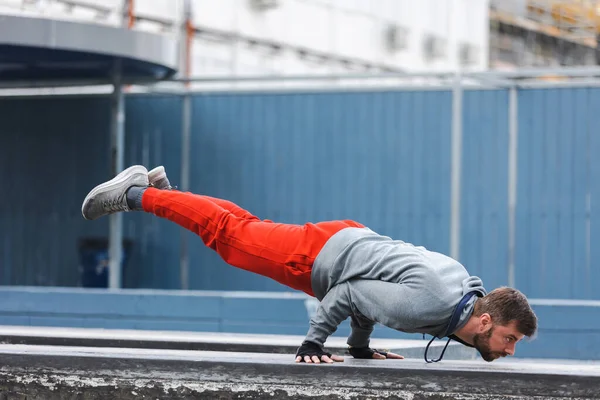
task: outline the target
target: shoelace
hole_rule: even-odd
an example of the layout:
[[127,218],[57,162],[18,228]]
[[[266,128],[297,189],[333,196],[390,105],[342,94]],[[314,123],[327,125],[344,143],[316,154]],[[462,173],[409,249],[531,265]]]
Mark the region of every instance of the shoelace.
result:
[[102,204],[102,205],[105,210],[114,212],[118,211],[122,211],[126,209],[126,205],[124,205],[124,200],[118,197],[111,200],[105,200]]

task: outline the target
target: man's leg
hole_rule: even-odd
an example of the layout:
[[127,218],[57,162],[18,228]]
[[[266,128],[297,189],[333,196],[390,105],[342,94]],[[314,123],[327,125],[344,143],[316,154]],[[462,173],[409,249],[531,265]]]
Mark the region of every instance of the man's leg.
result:
[[[252,214],[248,211],[242,208],[236,204],[230,201],[213,197],[207,196],[203,196],[207,199],[218,205],[238,217],[248,220],[255,220],[259,221],[260,219]],[[273,221],[267,220],[262,220],[262,222],[271,222]]]
[[[313,295],[311,287],[310,275],[313,263],[326,241],[335,233],[347,227],[363,227],[354,221],[332,221],[301,225],[285,224],[262,221],[249,213],[230,202],[195,194],[169,190],[160,190],[150,186],[147,168],[138,165],[126,169],[110,180],[94,187],[87,195],[82,205],[82,215],[90,221],[118,212],[137,210],[144,210],[160,217],[168,219],[193,232],[201,237],[206,246],[214,250],[230,265],[268,277],[290,287]],[[218,203],[225,205],[232,210],[221,207]]]
[[[149,185],[162,190],[174,190],[175,188],[171,186],[170,181],[167,175],[165,168],[161,165],[148,172]],[[205,196],[208,199],[237,216],[246,219],[259,219],[237,205],[230,201],[213,197]],[[265,222],[273,222],[268,220],[262,220]]]
[[[200,236],[206,246],[217,252],[225,262],[233,266],[268,277],[291,288],[303,291],[309,295],[313,295],[310,278],[314,260],[328,239],[339,230],[349,227],[362,227],[361,224],[351,221],[332,221],[301,225],[276,223],[262,221],[233,203],[205,196],[175,191],[167,191],[149,188],[143,191],[142,202],[143,210],[176,223]],[[218,202],[226,202],[227,208],[221,207]]]

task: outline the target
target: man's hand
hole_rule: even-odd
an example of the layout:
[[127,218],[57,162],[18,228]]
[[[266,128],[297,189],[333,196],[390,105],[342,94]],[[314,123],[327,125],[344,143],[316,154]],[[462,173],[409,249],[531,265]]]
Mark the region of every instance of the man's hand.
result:
[[338,362],[342,362],[344,361],[343,357],[340,357],[324,351],[321,347],[315,343],[305,341],[298,350],[296,356],[297,356],[295,361],[298,362],[314,363],[318,364],[322,362],[329,363]]
[[381,350],[373,349],[367,347],[361,348],[356,348],[350,347],[349,352],[354,358],[363,359],[404,359],[404,357],[395,353],[387,352]]

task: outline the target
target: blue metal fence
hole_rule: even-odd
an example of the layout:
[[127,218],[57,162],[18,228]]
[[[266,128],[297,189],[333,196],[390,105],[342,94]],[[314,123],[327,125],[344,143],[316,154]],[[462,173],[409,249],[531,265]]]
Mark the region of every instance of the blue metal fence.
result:
[[[228,198],[263,218],[293,223],[339,218],[357,219],[378,232],[449,253],[451,141],[451,91],[382,91],[378,92],[316,93],[217,93],[194,96],[191,147],[191,191]],[[0,283],[14,285],[78,285],[77,240],[82,237],[107,235],[107,221],[84,221],[80,214],[81,201],[91,186],[109,177],[109,101],[100,97],[3,99],[0,104],[0,166],[8,189],[0,199]],[[598,123],[599,89],[527,89],[519,92],[518,185],[516,231],[516,285],[531,297],[600,298],[592,285],[600,276],[596,264],[600,250],[593,245],[597,229],[593,199],[598,196],[600,165],[593,157],[600,145],[595,132]],[[483,90],[464,93],[461,260],[471,272],[482,277],[488,288],[508,284],[508,92]],[[178,185],[181,169],[181,98],[174,96],[128,96],[126,100],[126,164],[165,165],[173,183]],[[125,236],[135,242],[124,282],[127,287],[179,288],[179,252],[181,229],[171,223],[142,214],[127,214],[124,219]],[[195,289],[235,290],[286,290],[278,284],[226,265],[195,237],[190,238],[190,288]]]
[[522,90],[519,100],[518,202],[516,224],[516,272],[518,285],[528,294],[535,297],[558,298],[600,299],[600,294],[593,285],[600,279],[598,264],[600,249],[594,245],[594,239],[598,237],[598,211],[593,206],[599,194],[598,171],[600,164],[594,156],[600,145],[596,132],[600,124],[600,90],[588,88]]
[[[192,145],[192,191],[232,200],[261,218],[292,223],[336,219],[354,219],[381,233],[415,241],[440,251],[448,252],[449,190],[450,94],[445,92],[410,92],[381,93],[248,94],[215,94],[195,98]],[[198,289],[245,289],[276,290],[283,289],[280,285],[224,265],[214,254],[199,246],[191,249],[191,287]]]
[[508,125],[508,90],[488,91],[468,91],[464,97],[463,129],[461,217],[461,242],[460,260],[471,273],[480,276],[489,291],[495,287],[508,284]]
[[105,235],[108,225],[105,220],[94,224],[84,224],[80,210],[82,198],[87,192],[92,181],[106,179],[109,169],[109,135],[109,99],[55,98],[34,99],[0,99],[0,185],[2,189],[0,199],[0,283],[4,285],[26,284],[31,285],[76,285],[78,281],[77,242],[82,235]]
[[[182,127],[181,110],[182,103],[181,98],[176,96],[152,97],[137,96],[126,100],[126,146],[125,165],[141,164],[150,169],[158,165],[165,165],[170,179],[175,183],[179,182],[181,174],[181,131]],[[123,236],[133,241],[131,257],[124,272],[125,284],[129,287],[172,289],[180,288],[179,267],[181,229],[168,221],[149,217],[142,213],[126,214],[123,220],[124,232]]]

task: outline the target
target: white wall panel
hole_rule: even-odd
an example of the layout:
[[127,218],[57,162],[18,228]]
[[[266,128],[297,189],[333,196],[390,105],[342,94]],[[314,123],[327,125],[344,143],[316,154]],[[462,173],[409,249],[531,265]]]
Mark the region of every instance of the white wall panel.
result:
[[[193,22],[197,28],[233,34],[241,40],[210,41],[205,38],[196,38],[193,48],[192,75],[207,74],[211,75],[244,74],[261,71],[265,73],[315,73],[353,71],[363,71],[365,65],[373,65],[376,70],[386,67],[400,70],[419,70],[446,71],[455,68],[459,60],[458,49],[461,43],[470,43],[476,51],[477,60],[472,69],[487,69],[489,27],[488,14],[489,0],[279,0],[279,5],[272,9],[261,11],[252,8],[249,0],[192,0]],[[98,23],[121,24],[122,0],[78,0],[82,3],[112,7],[109,18],[99,19],[98,12],[86,7],[67,8],[60,0],[46,0],[23,6],[23,0],[0,0],[0,12],[33,15]],[[174,34],[174,27],[180,27],[183,10],[183,0],[135,0],[135,12],[138,16],[173,21],[173,25],[167,28],[159,23],[143,21],[136,23],[135,29]],[[407,47],[392,51],[387,48],[384,33],[388,24],[397,24],[407,31]],[[445,55],[436,59],[427,59],[423,44],[426,37],[432,34],[446,41]],[[259,44],[253,47],[247,44],[251,40],[275,42],[281,46],[281,52],[273,54]],[[326,63],[314,61],[313,52],[328,54]],[[299,47],[308,50],[308,59],[304,59],[296,52]],[[340,62],[344,59],[357,60],[356,65],[345,65]]]
[[197,25],[221,30],[232,31],[237,31],[236,21],[235,21],[239,0],[192,0],[193,16],[194,23]]
[[331,50],[331,41],[332,29],[331,12],[329,8],[314,3],[299,1],[290,1],[289,6],[286,6],[286,24],[280,26],[280,34],[284,37],[286,37],[288,42],[304,48],[311,48],[320,52],[327,52]]

